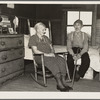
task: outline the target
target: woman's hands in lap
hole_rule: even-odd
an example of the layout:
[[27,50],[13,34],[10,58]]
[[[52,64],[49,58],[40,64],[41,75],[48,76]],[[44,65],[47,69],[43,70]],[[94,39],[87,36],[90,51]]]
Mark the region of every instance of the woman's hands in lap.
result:
[[55,57],[55,54],[53,53],[47,53],[49,54],[45,53],[44,52],[44,56],[49,57]]

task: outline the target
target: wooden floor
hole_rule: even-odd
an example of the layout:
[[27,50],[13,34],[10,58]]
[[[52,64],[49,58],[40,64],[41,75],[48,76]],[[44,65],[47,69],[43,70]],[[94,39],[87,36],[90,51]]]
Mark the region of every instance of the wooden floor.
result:
[[[29,63],[25,64],[26,68],[25,66],[25,74],[9,81],[0,86],[0,91],[28,91],[37,92],[35,91],[39,92],[43,91],[45,92],[49,91],[47,92],[59,92],[56,88],[56,83],[54,78],[49,78],[47,81],[48,86],[46,87],[41,86],[34,81],[30,75],[30,73],[32,70],[32,68],[33,64],[27,64]],[[72,91],[69,92],[100,92],[100,81],[98,81],[98,73],[95,78],[92,80],[81,79],[80,81],[74,83],[74,86]],[[73,83],[69,83],[67,84],[71,86],[72,84]],[[40,76],[40,81],[42,81],[42,79]]]
[[[35,91],[33,92],[37,91],[39,92],[43,91],[47,92],[45,91],[52,92],[59,92],[56,88],[56,83],[54,79],[55,78],[51,78],[47,80],[48,84],[48,86],[46,87],[41,86],[35,82],[32,78],[29,73],[26,73],[25,75],[18,77],[9,81],[5,83],[1,86],[0,87],[0,91]],[[76,82],[75,81],[74,86],[72,91],[69,92],[100,92],[100,82],[96,79],[92,80],[88,80],[82,79],[78,82]],[[67,83],[71,86],[73,84],[69,83]],[[42,80],[41,77],[40,80]]]

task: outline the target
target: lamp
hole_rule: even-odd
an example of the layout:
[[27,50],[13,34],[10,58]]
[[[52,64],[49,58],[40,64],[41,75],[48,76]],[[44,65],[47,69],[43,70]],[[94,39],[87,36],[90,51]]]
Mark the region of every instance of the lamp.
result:
[[19,21],[17,16],[15,16],[15,18],[13,20],[14,28],[14,32],[17,33],[16,30],[16,29],[18,26]]

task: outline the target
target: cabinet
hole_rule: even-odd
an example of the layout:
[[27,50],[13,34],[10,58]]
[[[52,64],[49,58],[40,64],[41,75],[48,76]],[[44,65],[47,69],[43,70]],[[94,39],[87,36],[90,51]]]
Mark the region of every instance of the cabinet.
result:
[[4,82],[10,79],[23,73],[24,71],[24,36],[21,34],[17,35],[19,34],[14,35],[16,34],[10,35],[11,34],[7,35],[0,35],[0,83]]

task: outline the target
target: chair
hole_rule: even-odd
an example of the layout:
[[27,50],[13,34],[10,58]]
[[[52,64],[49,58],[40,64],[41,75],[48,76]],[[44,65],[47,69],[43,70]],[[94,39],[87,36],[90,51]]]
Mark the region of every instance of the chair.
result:
[[72,80],[72,89],[74,85],[75,76],[76,72],[77,71],[79,66],[81,65],[76,63],[80,60],[75,60],[77,61],[74,61],[75,66],[74,67],[73,75]]
[[[51,72],[45,67],[44,62],[44,54],[34,54],[33,49],[32,51],[32,47],[31,49],[33,54],[33,58],[34,68],[35,73],[33,73],[35,74],[31,73],[32,78],[39,84],[46,87],[47,85],[47,81],[45,80],[49,77],[52,77],[53,76]],[[65,60],[66,68],[68,76],[69,82],[70,80],[69,71],[67,66],[66,59],[66,55],[65,57],[66,53],[65,52],[61,52],[56,54],[62,54],[64,56]],[[32,27],[30,27],[30,23],[28,19],[27,22],[28,20],[28,26],[31,37],[34,33],[35,35],[35,29]],[[35,59],[35,56],[40,56],[41,64],[41,65],[38,64]],[[44,76],[43,77],[43,82],[40,82],[38,79],[38,75]],[[50,33],[48,28],[47,27],[47,32],[48,34],[47,35],[48,37],[52,35],[50,35],[51,31]],[[52,39],[51,36],[50,39]],[[50,21],[49,24],[50,26]]]
[[99,73],[99,82],[100,80],[100,71]]

